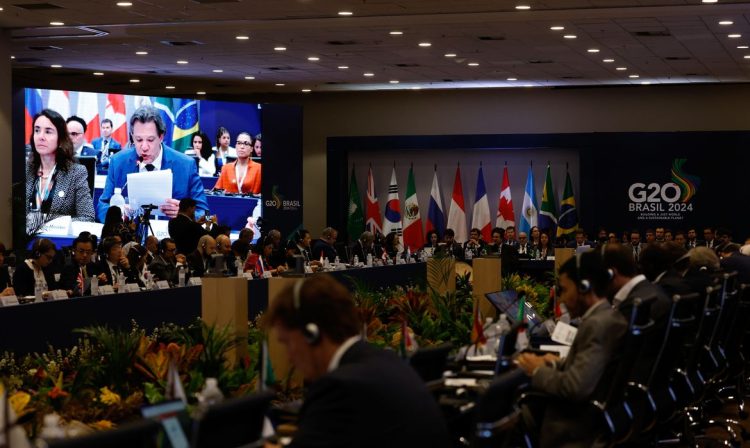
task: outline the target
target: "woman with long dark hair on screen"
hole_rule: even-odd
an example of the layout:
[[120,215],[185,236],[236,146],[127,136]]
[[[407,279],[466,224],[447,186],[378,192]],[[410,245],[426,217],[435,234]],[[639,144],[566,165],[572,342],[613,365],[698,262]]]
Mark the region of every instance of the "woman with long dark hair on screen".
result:
[[258,158],[262,157],[262,136],[259,132],[253,139],[253,147],[252,156]]
[[237,156],[235,148],[230,146],[231,138],[229,130],[222,126],[218,128],[216,135],[216,146],[212,149],[217,152],[215,153],[221,167],[227,163],[227,157],[235,158]]
[[218,180],[213,189],[223,189],[226,193],[261,194],[261,164],[251,160],[250,155],[252,151],[252,139],[249,133],[245,132],[241,132],[237,137],[236,146],[237,157],[236,161],[223,166]]
[[206,134],[201,132],[195,132],[192,137],[192,147],[198,159],[198,164],[199,176],[204,177],[213,177],[218,173],[219,167],[216,155],[212,149],[210,140]]
[[115,236],[120,237],[122,243],[124,244],[132,240],[132,230],[123,220],[121,209],[118,207],[110,207],[107,211],[101,234],[102,239]]
[[46,214],[51,217],[69,215],[75,221],[94,221],[94,210],[92,194],[88,182],[88,173],[85,167],[73,161],[73,145],[67,131],[66,122],[60,114],[50,109],[44,109],[34,117],[32,135],[30,140],[31,156],[26,168],[26,177],[25,194],[27,215],[33,212]]

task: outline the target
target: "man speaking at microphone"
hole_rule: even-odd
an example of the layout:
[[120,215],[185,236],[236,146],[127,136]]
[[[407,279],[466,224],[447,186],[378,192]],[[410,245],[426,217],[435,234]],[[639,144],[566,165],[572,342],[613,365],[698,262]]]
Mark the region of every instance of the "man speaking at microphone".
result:
[[111,159],[105,186],[97,206],[97,219],[103,223],[115,188],[124,188],[128,174],[140,172],[171,169],[173,178],[171,198],[166,199],[163,204],[158,204],[160,211],[170,218],[174,218],[178,212],[180,199],[190,197],[196,201],[199,214],[208,209],[203,187],[194,160],[190,157],[176,151],[163,144],[165,125],[158,111],[153,106],[141,106],[131,115],[129,125],[131,139],[133,146],[114,155]]

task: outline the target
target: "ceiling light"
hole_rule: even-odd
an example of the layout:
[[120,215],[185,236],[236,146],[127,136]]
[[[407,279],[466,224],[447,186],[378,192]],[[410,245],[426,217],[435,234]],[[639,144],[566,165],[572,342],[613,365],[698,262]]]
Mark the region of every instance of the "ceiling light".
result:
[[132,2],[123,1],[121,2],[117,2],[116,5],[120,7],[128,7],[132,6]]
[[591,53],[596,53],[600,52],[600,50],[596,48],[591,48],[586,50],[588,51],[586,52]]
[[415,86],[410,89],[415,90],[420,90],[423,88],[419,86]]
[[148,55],[148,52],[146,51],[136,51],[135,54],[138,55]]
[[578,37],[575,35],[570,34],[562,36],[566,39],[575,39]]
[[183,65],[188,64],[188,61],[186,60],[179,60],[175,62],[178,64]]
[[446,53],[444,56],[447,58],[453,58],[457,56],[457,54],[455,53]]
[[213,69],[212,72],[215,73],[223,73],[223,69]]
[[353,14],[353,12],[349,11],[339,11],[338,14],[340,16],[352,16]]
[[54,68],[62,68],[62,65],[58,64],[53,64],[49,67]]
[[741,45],[737,46],[737,49],[746,49],[750,48],[750,47],[747,46],[749,45]]
[[286,51],[287,49],[286,47],[282,46],[278,46],[274,47],[274,50],[277,51]]
[[58,21],[51,21],[50,24],[52,26],[64,26],[64,22]]
[[276,83],[275,86],[280,87],[282,87],[286,85],[283,83]]
[[726,26],[733,25],[734,22],[729,20],[718,21],[719,25],[721,25]]
[[643,81],[642,80],[641,85],[649,85],[652,83],[649,81]]
[[207,93],[204,91],[197,91],[196,94],[199,95],[204,95]]
[[236,40],[249,40],[249,36],[245,35],[237,35],[236,38]]
[[718,0],[702,0],[702,3],[713,4],[713,3],[717,3]]
[[10,57],[11,60],[15,59],[15,57],[16,56],[12,55]]
[[390,80],[389,83],[392,84],[397,84],[400,82],[397,80]]
[[750,59],[750,55],[746,55],[742,57],[745,59]]
[[245,76],[244,79],[247,80],[255,80],[255,77],[253,76]]
[[390,35],[399,36],[405,34],[401,31],[394,30],[389,32]]
[[168,90],[174,90],[175,88],[175,86],[171,85],[167,85],[165,88]]
[[312,62],[316,62],[320,60],[320,58],[315,56],[310,56],[312,57],[308,57],[307,60]]
[[519,5],[515,6],[515,9],[520,10],[527,10],[531,9],[531,6],[527,5]]
[[611,58],[606,58],[608,59],[603,59],[602,62],[607,63],[613,63],[615,60]]
[[619,71],[624,71],[628,69],[625,67],[617,67],[616,70]]
[[473,67],[475,67],[479,66],[479,63],[475,62],[470,62],[466,65]]
[[729,33],[728,38],[740,38],[741,36],[741,34],[730,34]]
[[363,74],[365,77],[374,77],[374,73],[370,72],[367,72]]
[[300,90],[304,93],[308,93],[311,92],[311,89],[307,88]]
[[93,72],[93,75],[96,76],[102,76],[105,74],[102,72]]
[[507,77],[507,81],[517,81],[517,78],[513,77],[509,77],[508,79]]
[[420,42],[418,45],[421,47],[430,47],[432,44],[429,42]]
[[141,81],[138,79],[130,79],[129,82],[132,83],[138,83]]
[[349,66],[343,65],[339,66],[338,65],[338,69],[343,70],[349,69]]
[[4,8],[2,7],[0,7],[0,12],[4,11]]
[[550,27],[550,30],[557,31],[564,30],[565,28],[564,26],[556,25]]
[[628,78],[635,79],[639,78],[639,75],[635,74],[632,74],[628,76],[630,77]]

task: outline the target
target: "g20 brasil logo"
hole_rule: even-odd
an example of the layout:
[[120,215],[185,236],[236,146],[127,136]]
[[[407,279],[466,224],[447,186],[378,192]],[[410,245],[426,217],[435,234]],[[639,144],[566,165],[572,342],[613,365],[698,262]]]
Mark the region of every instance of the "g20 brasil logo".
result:
[[[683,166],[687,160],[682,158],[673,160],[671,171],[671,182],[661,184],[654,182],[648,184],[639,182],[631,184],[628,190],[629,201],[629,211],[647,211],[652,212],[665,211],[676,212],[693,210],[693,205],[689,202],[697,192],[700,182],[700,177],[684,173]],[[663,207],[666,202],[667,207]]]

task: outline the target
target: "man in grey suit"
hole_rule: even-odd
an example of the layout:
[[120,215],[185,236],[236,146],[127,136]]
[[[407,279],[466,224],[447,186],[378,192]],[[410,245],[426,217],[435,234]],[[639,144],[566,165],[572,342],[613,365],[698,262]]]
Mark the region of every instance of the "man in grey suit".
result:
[[[516,361],[518,365],[531,379],[532,389],[550,395],[551,399],[546,401],[539,434],[540,447],[578,446],[601,446],[603,429],[595,425],[593,420],[586,417],[591,400],[598,398],[608,389],[608,384],[618,360],[618,351],[627,329],[627,321],[620,313],[612,308],[606,298],[609,276],[598,251],[590,251],[578,255],[564,263],[559,270],[559,298],[565,305],[572,317],[581,317],[581,323],[567,357],[562,360],[552,355],[540,356],[528,353],[521,354]],[[524,418],[530,420],[529,414],[525,411]],[[530,421],[531,426],[535,426],[536,422]]]

